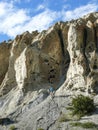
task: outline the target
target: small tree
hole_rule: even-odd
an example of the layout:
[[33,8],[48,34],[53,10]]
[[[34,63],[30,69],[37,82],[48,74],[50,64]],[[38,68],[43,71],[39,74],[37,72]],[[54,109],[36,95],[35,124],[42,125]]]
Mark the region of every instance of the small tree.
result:
[[15,126],[13,125],[9,127],[11,128],[8,130],[15,130]]
[[69,108],[68,106],[68,109],[72,110],[72,115],[77,115],[81,117],[82,116],[90,114],[93,112],[94,112],[95,108],[94,102],[92,98],[91,100],[91,98],[87,96],[80,95],[72,99],[72,102]]

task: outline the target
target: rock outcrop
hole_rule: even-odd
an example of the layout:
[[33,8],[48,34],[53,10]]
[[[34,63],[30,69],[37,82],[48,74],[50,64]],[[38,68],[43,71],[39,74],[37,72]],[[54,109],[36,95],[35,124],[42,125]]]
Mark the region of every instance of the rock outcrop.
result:
[[[48,112],[48,107],[50,100],[45,98],[49,95],[47,91],[51,85],[57,90],[57,94],[65,94],[67,90],[74,91],[80,91],[90,93],[94,92],[98,95],[98,12],[95,13],[91,13],[79,19],[66,22],[59,22],[54,25],[47,30],[45,30],[40,33],[36,31],[29,33],[28,31],[20,35],[17,35],[13,41],[9,41],[8,43],[4,42],[0,44],[0,97],[1,95],[0,102],[0,115],[1,117],[12,115],[14,119],[16,115],[19,119],[21,118],[17,116],[21,114],[24,118],[24,112],[26,112],[25,117],[29,110],[36,106],[36,112],[42,110],[40,103],[45,100],[43,104],[47,104],[43,111],[41,116],[46,113],[44,111]],[[55,114],[54,119],[50,121],[52,117],[46,120],[48,122],[50,122],[50,126],[53,122],[55,124],[57,119],[59,116],[61,111],[60,106],[58,108],[55,103],[54,109],[59,109],[54,111],[59,114]],[[38,127],[33,124],[35,128],[41,127],[44,123],[48,126],[42,116],[38,119]],[[50,112],[51,109],[54,113],[53,109],[49,106],[50,115],[54,114]],[[44,129],[52,130],[44,125]],[[35,114],[34,119],[39,117]],[[58,99],[55,99],[56,104]],[[58,105],[64,104],[62,102]],[[35,111],[31,113],[34,114]],[[48,115],[46,114],[45,117]],[[64,96],[63,99],[64,101]]]

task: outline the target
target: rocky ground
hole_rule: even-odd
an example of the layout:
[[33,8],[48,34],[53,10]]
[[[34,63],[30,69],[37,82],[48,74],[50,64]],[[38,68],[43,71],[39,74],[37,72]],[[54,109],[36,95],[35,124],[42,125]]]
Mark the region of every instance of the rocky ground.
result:
[[[14,121],[13,123],[9,124],[3,124],[3,126],[0,126],[0,130],[10,130],[11,126],[16,126],[14,127],[18,129],[16,130],[38,130],[41,128],[43,128],[43,130],[85,130],[83,129],[85,128],[77,127],[72,127],[70,124],[70,123],[79,121],[80,122],[93,122],[98,125],[98,106],[97,106],[96,106],[96,110],[92,115],[83,117],[82,118],[78,120],[76,117],[72,117],[70,114],[70,111],[66,109],[71,101],[72,97],[80,93],[70,93],[69,91],[64,94],[66,95],[62,95],[58,94],[58,92],[56,93],[54,98],[52,99],[50,95],[45,96],[47,95],[41,94],[37,99],[33,100],[31,98],[31,100],[28,104],[24,104],[24,106],[20,106],[15,112],[12,113],[7,117]],[[94,100],[95,104],[98,105],[98,96],[97,94],[95,97],[94,95]],[[62,118],[63,116],[67,118],[66,119],[63,123]],[[97,130],[98,128],[94,129]],[[86,130],[88,130],[88,129],[84,129]]]

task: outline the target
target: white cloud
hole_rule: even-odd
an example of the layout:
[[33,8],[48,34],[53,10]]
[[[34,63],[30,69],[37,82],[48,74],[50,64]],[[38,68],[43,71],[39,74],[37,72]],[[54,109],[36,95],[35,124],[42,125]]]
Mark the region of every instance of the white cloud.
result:
[[[30,19],[30,17],[25,14],[27,13],[23,10],[19,10],[16,12],[12,13],[8,14],[8,15],[4,20],[1,27],[0,28],[1,32],[3,30],[4,33],[10,36],[14,36],[19,33],[22,32],[24,23]],[[16,29],[17,26],[21,26],[20,31]]]
[[50,9],[46,9],[42,12],[34,16],[30,16],[28,13],[28,10],[19,9],[15,7],[12,3],[0,2],[0,7],[3,7],[1,8],[0,9],[0,33],[6,34],[11,37],[15,37],[16,35],[28,30],[29,31],[38,30],[40,31],[49,27],[51,24],[58,16],[57,17],[58,13],[57,12],[49,10]]
[[51,25],[54,20],[56,20],[56,17],[57,19],[59,14],[58,13],[47,9],[48,10],[46,10],[43,12],[35,16],[30,19],[29,24],[28,22],[25,26],[25,30],[29,30],[32,31],[32,29],[35,30],[39,29],[38,30],[40,31],[46,29]]
[[[98,9],[98,5],[93,3],[93,4],[91,3],[84,6],[82,6],[73,10],[69,10],[66,8],[68,7],[63,5],[63,7],[61,11],[53,11],[46,8],[43,4],[38,6],[37,9],[38,10],[44,9],[43,11],[38,14],[34,16],[31,16],[28,11],[29,10],[21,9],[17,8],[14,4],[13,2],[0,2],[0,33],[6,34],[7,35],[11,37],[15,37],[18,34],[23,33],[23,32],[28,30],[29,31],[37,30],[41,31],[48,28],[53,22],[59,19],[64,21],[69,20],[75,18],[77,18],[86,14],[97,10]],[[15,1],[17,0],[12,0]],[[68,11],[63,11],[66,10]]]
[[98,5],[93,3],[94,4],[88,4],[77,8],[73,10],[63,11],[62,10],[63,20],[69,20],[78,18],[86,14],[96,11],[98,9]]
[[10,3],[14,4],[19,3],[25,3],[23,2],[28,3],[32,1],[33,0],[0,0],[0,1],[4,2],[8,2],[8,5]]
[[[12,37],[16,35],[18,33],[20,33],[16,31],[18,30],[13,29],[16,28],[14,27],[21,25],[21,26],[31,18],[27,15],[27,14],[26,10],[20,9],[15,8],[17,7],[13,7],[15,6],[11,3],[8,4],[7,2],[0,2],[0,8],[1,6],[0,11],[0,33],[7,34],[7,35]],[[20,29],[20,31],[21,32],[22,29]],[[12,30],[12,34],[11,32]]]
[[35,30],[37,30],[41,31],[48,28],[52,23],[55,18],[56,20],[57,14],[56,12],[49,11],[51,10],[47,10],[35,16],[30,18],[28,21],[21,24],[18,24],[12,27],[8,30],[7,34],[12,37],[16,36],[16,34],[19,34],[28,30],[31,32]]
[[35,11],[39,11],[40,10],[45,9],[45,5],[44,4],[40,4],[40,6],[39,4]]
[[8,11],[12,12],[13,11],[12,8],[12,4],[8,4],[5,2],[0,2],[0,19],[2,17],[6,17],[4,16],[10,12]]

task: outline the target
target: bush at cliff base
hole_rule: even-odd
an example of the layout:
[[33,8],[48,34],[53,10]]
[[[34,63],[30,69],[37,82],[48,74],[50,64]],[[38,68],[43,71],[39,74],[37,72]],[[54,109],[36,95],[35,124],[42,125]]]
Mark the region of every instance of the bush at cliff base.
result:
[[90,115],[91,113],[95,111],[95,107],[93,99],[89,98],[91,97],[80,95],[78,95],[78,96],[72,99],[72,102],[68,108],[68,109],[72,111],[72,115],[75,116],[73,115],[77,115],[81,117],[86,115]]

